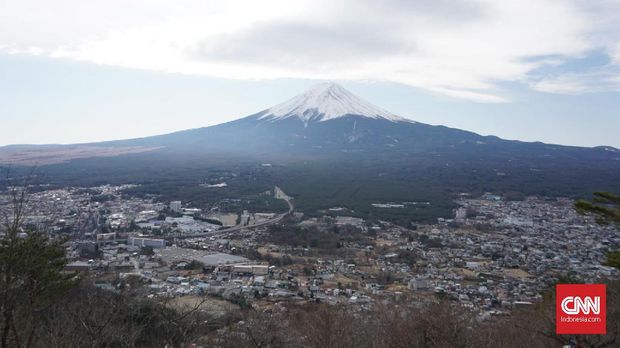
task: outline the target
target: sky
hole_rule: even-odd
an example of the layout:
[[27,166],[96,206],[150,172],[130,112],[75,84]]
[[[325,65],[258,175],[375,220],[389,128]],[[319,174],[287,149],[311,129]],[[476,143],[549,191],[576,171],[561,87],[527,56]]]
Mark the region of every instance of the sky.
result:
[[465,1],[455,0],[405,0],[275,1],[59,0],[0,0],[0,145],[15,144],[76,143],[146,136],[217,124],[255,113],[300,93],[322,81],[335,81],[359,96],[395,114],[421,122],[448,126],[511,139],[583,146],[609,145],[620,147],[620,1],[542,0]]

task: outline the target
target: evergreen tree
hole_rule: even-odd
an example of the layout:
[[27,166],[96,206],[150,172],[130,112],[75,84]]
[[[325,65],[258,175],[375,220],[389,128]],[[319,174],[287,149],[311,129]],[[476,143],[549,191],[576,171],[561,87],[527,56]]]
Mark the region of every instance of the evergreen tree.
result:
[[[589,201],[581,200],[575,203],[576,210],[581,214],[593,214],[596,218],[598,223],[605,224],[614,224],[618,227],[620,227],[620,195],[606,192],[595,192],[593,200]],[[608,253],[607,258],[607,265],[613,267],[620,269],[620,250],[616,250]]]
[[37,328],[40,318],[40,313],[62,296],[72,285],[72,275],[62,273],[66,262],[65,253],[61,240],[51,240],[44,234],[23,229],[23,225],[27,204],[27,184],[22,188],[13,188],[10,192],[10,207],[2,212],[3,221],[0,227],[0,348],[11,347],[31,347],[37,344]]
[[594,197],[592,201],[580,200],[575,203],[575,207],[578,212],[582,214],[590,213],[596,216],[598,222],[602,224],[608,224],[612,223],[620,226],[620,195],[606,192],[595,192],[593,195]]

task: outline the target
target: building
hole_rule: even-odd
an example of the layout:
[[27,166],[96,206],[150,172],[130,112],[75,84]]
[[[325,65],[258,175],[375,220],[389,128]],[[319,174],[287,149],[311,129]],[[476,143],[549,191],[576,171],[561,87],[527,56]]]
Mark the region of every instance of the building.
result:
[[142,247],[146,247],[148,246],[154,248],[163,248],[167,245],[164,239],[141,238],[139,237],[131,237],[129,238],[128,239],[128,245]]
[[201,209],[197,208],[184,208],[186,209],[181,209],[183,210],[183,214],[190,215],[196,215],[201,213]]
[[364,220],[360,218],[353,217],[347,216],[336,216],[335,223],[337,225],[350,225],[358,227],[360,227],[364,226]]
[[233,268],[233,272],[241,274],[245,274],[263,276],[267,274],[268,274],[268,270],[269,266],[267,265],[234,265]]
[[460,207],[455,210],[455,219],[458,220],[462,220],[466,218],[467,216],[467,212],[466,208],[462,207]]
[[209,254],[209,255],[193,257],[194,260],[200,262],[206,266],[212,266],[231,265],[236,264],[245,263],[249,261],[248,259],[240,256],[223,253],[216,253],[214,254]]
[[164,220],[164,224],[171,226],[177,226],[174,228],[184,233],[196,233],[206,231],[210,231],[215,229],[220,226],[210,224],[202,221],[195,220],[192,216],[188,215],[184,215],[181,217],[168,217]]
[[144,210],[139,212],[135,219],[135,223],[147,222],[149,221],[157,218],[159,214],[157,211],[153,210]]
[[98,233],[96,236],[96,241],[100,243],[113,242],[114,242],[116,238],[116,233],[114,232],[110,232],[112,233]]
[[67,264],[64,268],[67,271],[88,271],[91,267],[92,264],[90,262],[82,261],[75,261]]
[[181,201],[171,201],[169,206],[172,211],[177,213],[181,213],[182,211],[182,206]]
[[414,278],[409,281],[408,285],[409,289],[414,290],[424,291],[429,290],[431,286],[430,282],[426,279]]

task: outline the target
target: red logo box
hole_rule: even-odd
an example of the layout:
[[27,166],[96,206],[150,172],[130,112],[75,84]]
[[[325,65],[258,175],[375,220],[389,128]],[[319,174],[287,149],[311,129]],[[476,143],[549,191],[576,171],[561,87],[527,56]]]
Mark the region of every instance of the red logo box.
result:
[[556,284],[556,334],[606,334],[606,285],[602,284]]

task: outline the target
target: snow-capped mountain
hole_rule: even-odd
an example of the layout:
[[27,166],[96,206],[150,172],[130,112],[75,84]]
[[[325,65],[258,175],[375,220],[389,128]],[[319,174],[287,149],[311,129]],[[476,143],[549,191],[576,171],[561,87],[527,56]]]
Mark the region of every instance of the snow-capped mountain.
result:
[[[248,157],[261,156],[298,159],[308,155],[314,158],[341,156],[379,156],[386,159],[393,157],[398,160],[404,156],[426,156],[433,161],[451,156],[458,159],[483,161],[487,158],[502,159],[537,159],[544,158],[546,162],[553,163],[553,158],[562,158],[566,160],[591,157],[604,158],[619,163],[617,152],[607,150],[582,148],[503,140],[493,136],[483,136],[467,131],[440,126],[432,126],[395,115],[356,96],[336,83],[322,83],[307,91],[273,107],[243,118],[213,126],[142,138],[72,146],[86,146],[88,151],[62,151],[62,146],[53,148],[65,159],[73,158],[66,153],[77,153],[83,157],[95,152],[94,146],[101,146],[103,155],[148,152],[163,152],[180,156],[206,156],[223,154]],[[4,151],[7,158],[43,158],[44,147],[33,148],[5,148],[0,153],[0,165]]]
[[297,118],[306,123],[313,121],[322,122],[332,120],[349,115],[361,116],[374,119],[384,119],[393,122],[414,122],[410,120],[393,114],[361,99],[338,84],[329,82],[320,84],[309,90],[284,102],[262,112],[259,119],[264,120],[280,120],[288,118]]
[[478,163],[493,162],[520,163],[538,170],[540,159],[547,165],[552,165],[558,161],[579,163],[594,158],[610,160],[615,164],[620,164],[617,153],[599,149],[581,148],[503,140],[493,136],[483,136],[467,131],[440,126],[433,126],[397,116],[358,97],[335,83],[323,83],[287,101],[252,115],[219,125],[177,132],[158,136],[103,143],[97,145],[124,147],[133,152],[146,148],[175,157],[241,156],[247,158],[271,158],[299,160],[305,158],[333,158],[338,157],[363,159],[379,158],[383,161],[402,161],[406,158],[417,157],[417,161],[445,163],[453,160]]

